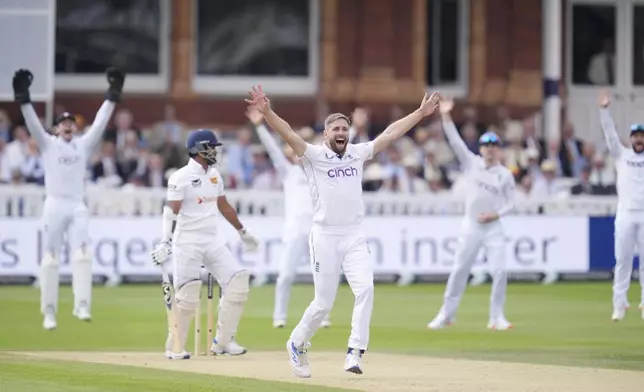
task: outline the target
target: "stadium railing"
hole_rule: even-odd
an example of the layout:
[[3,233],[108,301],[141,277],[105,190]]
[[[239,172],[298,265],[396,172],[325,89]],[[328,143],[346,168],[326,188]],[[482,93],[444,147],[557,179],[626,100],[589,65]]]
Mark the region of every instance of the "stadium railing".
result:
[[[165,200],[165,193],[164,189],[125,187],[117,189],[109,189],[98,187],[89,187],[86,202],[92,215],[108,217],[129,216],[153,216],[161,213]],[[449,195],[387,193],[383,192],[374,193],[364,192],[366,215],[380,216],[395,215],[461,215],[464,211],[463,201]],[[551,215],[614,216],[616,208],[616,196],[572,196],[565,198],[555,198],[539,200],[527,200],[517,201],[515,215]],[[41,217],[45,195],[44,188],[37,186],[21,185],[19,186],[0,186],[0,217],[14,218],[29,217]],[[227,197],[241,215],[281,216],[284,211],[284,200],[282,191],[228,190]]]

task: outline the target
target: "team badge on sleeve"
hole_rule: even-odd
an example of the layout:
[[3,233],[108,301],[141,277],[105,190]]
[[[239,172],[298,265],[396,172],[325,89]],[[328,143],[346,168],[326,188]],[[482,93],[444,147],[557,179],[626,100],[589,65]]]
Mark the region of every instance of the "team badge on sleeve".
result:
[[215,177],[211,177],[210,180],[211,184],[216,184],[218,183],[218,179],[215,175]]

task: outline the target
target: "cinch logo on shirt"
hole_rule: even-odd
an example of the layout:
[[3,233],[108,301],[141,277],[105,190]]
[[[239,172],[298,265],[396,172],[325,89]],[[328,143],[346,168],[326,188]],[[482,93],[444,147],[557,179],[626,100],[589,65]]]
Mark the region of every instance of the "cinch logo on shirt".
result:
[[216,202],[218,198],[213,196],[214,197],[197,197],[198,204],[201,204],[211,202]]
[[640,168],[644,167],[644,161],[634,161],[626,160],[627,166],[633,167]]
[[328,170],[327,175],[331,178],[353,177],[358,175],[358,171],[357,169],[352,167],[347,167],[349,168],[341,169],[332,169]]
[[79,161],[80,157],[77,155],[73,156],[63,156],[59,157],[58,161],[60,164],[67,165],[72,165]]
[[477,180],[476,183],[479,187],[495,195],[499,195],[499,190],[495,187],[489,184]]

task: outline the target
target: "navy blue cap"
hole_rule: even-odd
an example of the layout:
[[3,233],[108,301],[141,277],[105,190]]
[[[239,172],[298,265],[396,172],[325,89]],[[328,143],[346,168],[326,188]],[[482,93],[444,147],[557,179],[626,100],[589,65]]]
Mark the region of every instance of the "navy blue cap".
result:
[[644,124],[632,124],[630,130],[631,135],[635,133],[642,132],[644,132]]
[[64,112],[61,114],[55,119],[54,124],[55,125],[57,125],[63,121],[67,120],[71,120],[74,122],[76,122],[76,118],[72,113],[68,112]]
[[482,145],[487,145],[491,144],[495,145],[499,145],[501,144],[501,140],[497,134],[493,132],[485,132],[479,139],[479,144]]

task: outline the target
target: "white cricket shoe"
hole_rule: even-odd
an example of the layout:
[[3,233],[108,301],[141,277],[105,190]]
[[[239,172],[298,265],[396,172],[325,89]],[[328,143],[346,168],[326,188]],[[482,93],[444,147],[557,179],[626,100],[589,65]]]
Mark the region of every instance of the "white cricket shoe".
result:
[[454,320],[446,317],[443,314],[439,313],[431,322],[427,324],[427,328],[429,329],[436,330],[444,328],[451,325],[452,324]]
[[178,353],[174,353],[170,350],[166,350],[165,353],[165,357],[172,360],[187,360],[191,358],[191,354],[187,352]]
[[330,320],[330,319],[325,318],[321,323],[320,326],[322,328],[330,328],[332,324]]
[[49,330],[53,330],[57,328],[57,323],[55,314],[51,313],[45,313],[44,318],[43,325],[44,329]]
[[226,345],[219,345],[216,338],[214,338],[211,347],[211,352],[215,355],[229,355],[233,356],[242,355],[247,353],[247,349],[239,345],[234,339]]
[[307,378],[311,377],[311,373],[309,364],[308,360],[308,356],[306,347],[297,348],[290,338],[286,344],[286,349],[290,359],[290,363],[292,368],[293,374],[297,377],[303,378]]
[[87,321],[87,322],[91,321],[91,315],[89,311],[86,307],[83,306],[78,308],[73,311],[73,315],[77,318],[82,321]]
[[350,349],[345,359],[344,370],[356,374],[363,374],[361,367],[361,363],[362,355],[358,349]]
[[488,323],[487,328],[493,330],[507,330],[513,328],[513,325],[504,317],[499,317],[495,319],[491,319]]
[[280,328],[284,328],[286,326],[286,322],[283,320],[274,320],[273,323],[273,328],[279,329]]
[[626,312],[626,308],[624,307],[620,307],[618,308],[614,308],[614,310],[611,319],[613,322],[617,322],[623,320],[625,317]]

